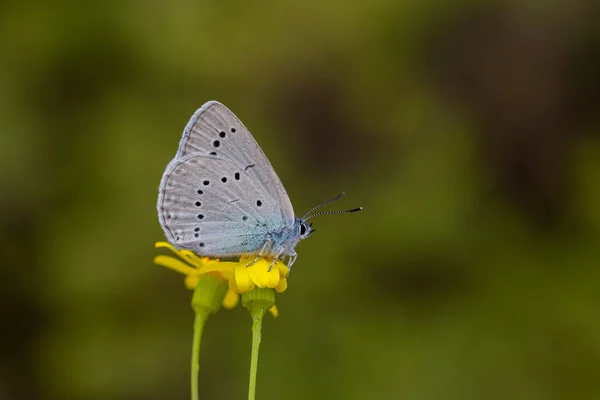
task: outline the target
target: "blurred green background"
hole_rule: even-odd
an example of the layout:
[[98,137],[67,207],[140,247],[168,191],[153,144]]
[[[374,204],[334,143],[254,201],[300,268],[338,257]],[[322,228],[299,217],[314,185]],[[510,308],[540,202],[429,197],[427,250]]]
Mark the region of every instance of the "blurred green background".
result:
[[[0,299],[0,399],[185,399],[189,397],[189,361],[193,316],[182,276],[153,264],[154,242],[164,239],[156,214],[157,188],[165,166],[175,154],[183,128],[194,111],[211,98],[222,102],[240,117],[264,149],[285,184],[298,214],[344,190],[349,194],[333,208],[365,207],[362,213],[316,219],[317,234],[297,248],[299,255],[286,292],[277,299],[281,317],[264,322],[257,391],[258,399],[600,399],[600,32],[598,3],[590,0],[535,2],[335,1],[183,1],[168,2],[7,2],[0,5],[0,171],[1,236]],[[220,312],[209,321],[203,341],[200,384],[206,399],[242,399],[246,397],[250,350],[250,316],[242,307]]]

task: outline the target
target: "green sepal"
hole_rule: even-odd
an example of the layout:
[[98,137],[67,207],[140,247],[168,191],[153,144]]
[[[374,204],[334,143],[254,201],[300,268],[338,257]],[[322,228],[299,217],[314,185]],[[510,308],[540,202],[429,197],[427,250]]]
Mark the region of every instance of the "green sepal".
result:
[[207,273],[205,274],[201,274],[198,278],[198,282],[194,291],[191,303],[192,307],[197,315],[208,315],[216,313],[220,308],[228,289],[228,285],[226,280],[222,278],[220,274],[216,273]]
[[266,311],[275,305],[275,290],[268,288],[263,288],[255,287],[253,290],[243,293],[241,297],[242,303],[243,306],[248,309],[253,318],[254,319],[258,314],[262,315]]

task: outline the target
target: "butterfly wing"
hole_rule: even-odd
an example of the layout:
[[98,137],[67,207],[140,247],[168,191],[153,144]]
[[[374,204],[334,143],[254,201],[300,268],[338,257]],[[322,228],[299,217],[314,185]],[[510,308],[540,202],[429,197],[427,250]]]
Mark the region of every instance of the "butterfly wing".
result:
[[179,247],[189,249],[199,254],[214,256],[228,256],[257,253],[263,245],[270,229],[276,228],[281,222],[279,204],[269,199],[262,181],[228,160],[215,156],[191,153],[175,159],[168,165],[161,181],[157,208],[161,225],[168,239]]
[[236,167],[238,172],[245,172],[261,191],[261,195],[269,200],[269,202],[278,206],[277,215],[272,217],[278,219],[281,225],[289,227],[293,226],[294,220],[294,212],[288,195],[281,181],[262,150],[249,131],[233,113],[223,105],[215,101],[211,101],[204,104],[192,117],[184,131],[176,158],[182,158],[191,154],[199,154],[226,160]]

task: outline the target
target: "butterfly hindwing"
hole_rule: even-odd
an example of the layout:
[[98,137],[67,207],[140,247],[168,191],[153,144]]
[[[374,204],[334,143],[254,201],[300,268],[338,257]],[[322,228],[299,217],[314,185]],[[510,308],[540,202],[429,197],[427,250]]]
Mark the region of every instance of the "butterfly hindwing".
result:
[[203,255],[224,256],[255,253],[263,246],[268,231],[281,229],[282,223],[280,218],[281,212],[276,203],[267,196],[261,183],[237,165],[218,156],[204,155],[192,153],[181,157],[176,157],[168,166],[163,176],[159,189],[158,210],[160,223],[170,241],[182,248],[186,248]]

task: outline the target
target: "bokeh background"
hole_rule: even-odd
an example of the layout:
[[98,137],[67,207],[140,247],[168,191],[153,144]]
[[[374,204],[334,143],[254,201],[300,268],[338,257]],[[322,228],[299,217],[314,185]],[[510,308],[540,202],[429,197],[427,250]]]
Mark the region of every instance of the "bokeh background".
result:
[[[349,194],[332,209],[365,206],[362,213],[316,219],[317,234],[297,248],[300,255],[286,293],[277,297],[280,318],[265,320],[258,378],[258,399],[600,399],[600,12],[596,1],[481,2],[385,1],[336,2],[323,0],[253,2],[187,0],[168,2],[8,2],[0,4],[0,253],[0,399],[189,399],[189,360],[193,316],[182,276],[153,264],[154,241],[164,240],[155,211],[158,182],[167,163],[174,156],[183,128],[196,108],[212,98],[225,103],[249,127],[282,178],[298,214],[344,190]],[[240,307],[220,312],[209,321],[203,340],[200,383],[205,399],[242,399],[246,397],[250,346],[250,316]]]

